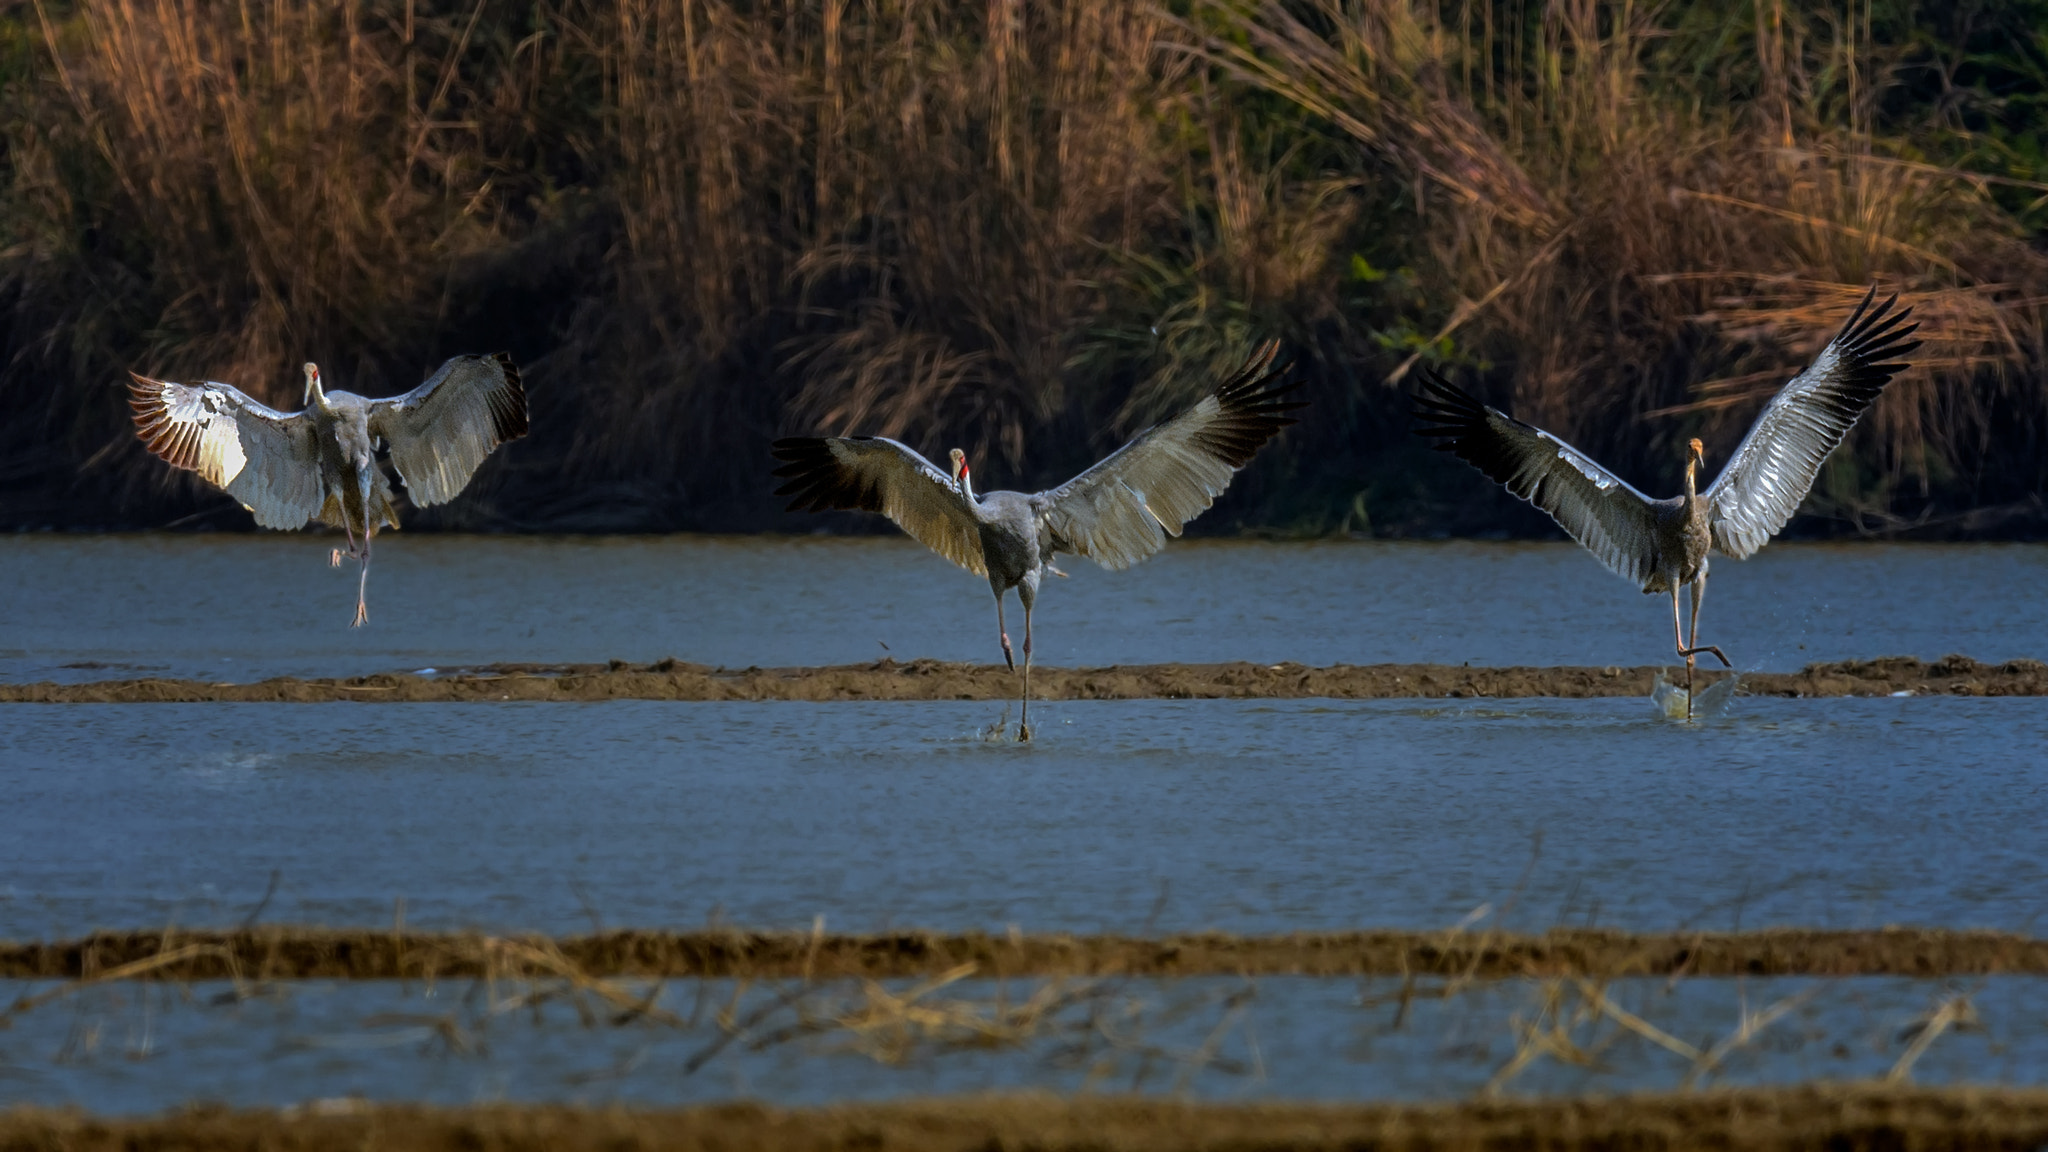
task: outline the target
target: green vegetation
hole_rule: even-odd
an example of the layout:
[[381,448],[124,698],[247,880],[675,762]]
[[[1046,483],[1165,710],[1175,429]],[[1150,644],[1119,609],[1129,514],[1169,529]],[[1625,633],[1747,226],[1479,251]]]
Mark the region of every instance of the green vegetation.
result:
[[1052,481],[1195,392],[1261,334],[1285,338],[1317,406],[1203,526],[1302,533],[1540,530],[1546,522],[1409,438],[1400,374],[1415,362],[1444,366],[1654,488],[1673,486],[1687,436],[1724,458],[1764,398],[1824,341],[1869,283],[1906,295],[1929,342],[1816,491],[1810,528],[1965,533],[2038,529],[2047,470],[2048,0],[1678,0],[1166,0],[501,0],[203,4],[193,0],[41,0],[0,14],[1,251],[0,522],[239,526],[240,510],[148,460],[126,428],[125,371],[219,379],[292,407],[302,359],[371,395],[407,388],[448,353],[509,348],[526,369],[537,433],[489,465],[469,498],[412,522],[471,527],[757,527],[776,524],[765,442],[788,431],[857,430],[973,452],[991,484]]

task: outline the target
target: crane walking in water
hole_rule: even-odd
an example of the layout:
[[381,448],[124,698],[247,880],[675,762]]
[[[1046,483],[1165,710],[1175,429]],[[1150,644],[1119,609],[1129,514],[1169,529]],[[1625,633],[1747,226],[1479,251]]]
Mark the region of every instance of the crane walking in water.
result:
[[[1772,399],[1713,484],[1703,493],[1696,488],[1696,470],[1705,463],[1701,440],[1688,442],[1683,496],[1654,501],[1552,434],[1488,406],[1439,378],[1425,376],[1415,404],[1419,435],[1438,439],[1437,449],[1452,452],[1550,516],[1612,571],[1638,584],[1645,594],[1670,592],[1677,652],[1686,661],[1689,720],[1696,654],[1707,652],[1733,667],[1719,647],[1698,645],[1698,618],[1706,584],[1709,547],[1737,560],[1754,554],[1787,523],[1809,491],[1823,462],[1905,364],[1897,361],[1917,348],[1909,308],[1893,312],[1896,295],[1872,308],[1873,288],[1818,357]],[[1680,627],[1679,590],[1691,588],[1691,639]]]
[[953,448],[949,473],[898,441],[877,437],[786,438],[775,442],[772,453],[785,464],[773,474],[788,481],[775,494],[791,496],[790,511],[861,510],[881,513],[941,556],[988,580],[996,598],[1001,645],[1008,667],[1017,669],[1004,619],[1004,595],[1014,587],[1024,610],[1021,740],[1028,740],[1029,673],[1033,649],[1032,614],[1043,574],[1065,575],[1051,565],[1057,552],[1086,556],[1111,571],[1124,569],[1154,554],[1215,499],[1267,441],[1296,420],[1284,414],[1305,406],[1286,397],[1298,384],[1274,388],[1277,342],[1268,342],[1222,385],[1180,415],[1140,433],[1115,452],[1060,487],[1034,493],[995,491],[975,495],[965,454]]
[[338,566],[344,556],[360,560],[359,593],[354,627],[367,621],[366,586],[372,538],[380,526],[398,527],[391,486],[374,457],[380,441],[385,444],[415,506],[425,507],[454,499],[494,448],[529,431],[526,404],[519,372],[507,354],[454,356],[421,385],[401,396],[374,400],[343,391],[324,392],[318,366],[305,363],[305,408],[290,414],[269,408],[229,385],[211,382],[193,385],[157,381],[132,373],[131,405],[140,438],[153,454],[220,487],[252,513],[260,527],[294,530],[315,519],[345,531],[350,548],[331,552],[330,563]]

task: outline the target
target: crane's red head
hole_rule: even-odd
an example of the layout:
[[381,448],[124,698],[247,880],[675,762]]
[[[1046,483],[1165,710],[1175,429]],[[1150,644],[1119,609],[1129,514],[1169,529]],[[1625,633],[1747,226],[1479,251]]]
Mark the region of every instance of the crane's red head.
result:
[[303,369],[306,379],[306,386],[302,404],[310,403],[314,395],[322,391],[320,372],[316,364],[308,362],[303,365]]
[[957,485],[968,474],[969,468],[964,451],[958,448],[953,448],[949,455],[952,467],[952,479]]
[[1689,458],[1693,463],[1704,465],[1704,448],[1701,440],[1693,437],[1689,442]]

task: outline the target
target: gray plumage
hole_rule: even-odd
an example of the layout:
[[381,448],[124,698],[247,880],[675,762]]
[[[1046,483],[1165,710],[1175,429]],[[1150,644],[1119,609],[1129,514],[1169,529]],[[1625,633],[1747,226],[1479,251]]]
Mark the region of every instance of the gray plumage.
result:
[[379,528],[399,525],[392,490],[374,455],[380,441],[386,446],[414,504],[423,507],[453,500],[493,449],[528,432],[528,421],[521,376],[507,354],[454,356],[423,384],[401,396],[374,400],[343,391],[324,392],[317,365],[305,364],[307,407],[291,414],[271,409],[229,385],[213,382],[190,385],[155,380],[132,373],[131,405],[139,436],[151,453],[220,487],[249,510],[260,527],[291,531],[316,520],[343,530],[350,540],[347,555],[361,560],[356,625],[366,620],[365,591],[371,539]]
[[775,471],[791,511],[860,510],[882,513],[939,555],[988,580],[996,599],[1003,652],[1011,668],[1016,666],[1003,620],[1003,596],[1014,588],[1026,612],[1024,714],[1019,735],[1028,740],[1028,674],[1032,649],[1031,616],[1040,582],[1059,553],[1086,556],[1106,568],[1120,571],[1155,553],[1225,490],[1233,477],[1279,430],[1297,421],[1285,414],[1304,405],[1286,398],[1295,386],[1273,387],[1278,343],[1267,343],[1219,388],[1179,415],[1140,433],[1111,455],[1058,488],[1032,493],[1001,491],[974,494],[964,453],[953,449],[950,475],[901,442],[881,437],[790,438],[776,441],[772,452],[785,465]]
[[1699,493],[1695,473],[1705,458],[1700,440],[1689,441],[1683,495],[1661,500],[1649,498],[1587,456],[1549,433],[1513,418],[1427,373],[1415,404],[1419,435],[1437,439],[1437,449],[1453,453],[1552,517],[1604,565],[1649,593],[1668,592],[1672,597],[1674,628],[1678,632],[1678,591],[1692,588],[1692,638],[1678,635],[1677,650],[1687,661],[1688,686],[1696,652],[1711,652],[1728,664],[1718,647],[1697,645],[1698,615],[1712,548],[1738,560],[1752,555],[1787,523],[1814,483],[1822,463],[1905,364],[1898,360],[1918,347],[1908,308],[1893,312],[1896,295],[1872,308],[1873,288],[1818,357],[1771,400],[1713,485]]

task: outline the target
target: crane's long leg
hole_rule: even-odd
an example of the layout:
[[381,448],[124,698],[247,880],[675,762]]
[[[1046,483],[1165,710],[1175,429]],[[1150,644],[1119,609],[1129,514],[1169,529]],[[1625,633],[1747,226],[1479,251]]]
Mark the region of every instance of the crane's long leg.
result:
[[1004,621],[1004,609],[1002,592],[997,592],[996,597],[999,630],[1001,645],[1005,658],[1007,668],[1013,671],[1017,668],[1013,657],[1011,644]]
[[1720,659],[1724,666],[1732,669],[1732,664],[1717,645],[1699,646],[1697,642],[1698,618],[1704,595],[1705,576],[1701,576],[1692,583],[1691,634],[1686,649],[1692,653],[1710,652]]
[[1690,721],[1692,714],[1692,697],[1694,677],[1694,654],[1687,649],[1685,637],[1680,618],[1680,603],[1678,586],[1674,583],[1671,588],[1671,602],[1673,617],[1675,646],[1678,653],[1685,659],[1686,669],[1686,719]]
[[1728,668],[1732,668],[1732,663],[1718,647],[1713,645],[1701,646],[1697,644],[1698,619],[1704,595],[1705,576],[1700,576],[1691,582],[1691,633],[1689,641],[1680,624],[1679,593],[1676,585],[1671,589],[1675,642],[1678,654],[1685,658],[1687,671],[1687,720],[1692,718],[1692,697],[1696,654],[1710,651]]
[[366,594],[367,573],[370,563],[370,535],[366,528],[360,558],[359,595],[356,615],[351,627],[361,627],[367,621]]
[[1023,687],[1023,694],[1019,734],[1019,742],[1031,740],[1031,735],[1028,723],[1028,707],[1030,698],[1029,675],[1033,651],[1032,624],[1033,604],[1027,599],[1024,603],[1025,627],[1023,647],[1024,662],[1022,675]]
[[345,504],[342,509],[342,516],[345,535],[349,545],[346,554],[341,550],[331,550],[330,559],[330,567],[338,567],[345,554],[348,558],[356,558],[358,554],[355,543],[352,528],[348,520]]

